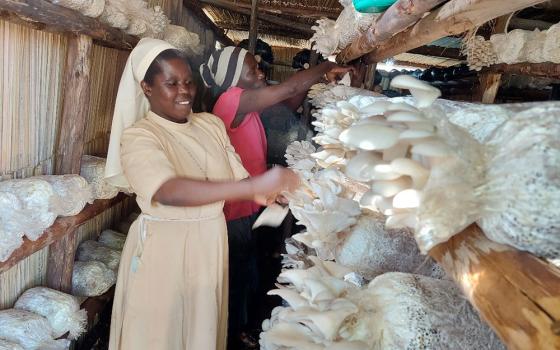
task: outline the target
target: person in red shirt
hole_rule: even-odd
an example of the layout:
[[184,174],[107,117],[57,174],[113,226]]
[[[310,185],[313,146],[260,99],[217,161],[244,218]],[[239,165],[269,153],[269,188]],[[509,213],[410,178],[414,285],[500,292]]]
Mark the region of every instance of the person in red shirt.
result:
[[[301,95],[306,93],[312,85],[320,81],[327,74],[340,74],[350,71],[351,67],[341,67],[334,63],[327,61],[309,69],[298,72],[281,84],[267,86],[264,73],[259,68],[256,58],[243,48],[230,46],[214,52],[206,64],[201,65],[200,74],[207,87],[216,88],[222,92],[215,104],[212,113],[222,119],[233,146],[240,157],[243,165],[252,177],[259,175],[267,171],[267,142],[264,128],[260,118],[260,112],[269,107],[282,102],[290,104],[290,99],[301,100]],[[225,202],[224,211],[228,228],[230,283],[229,341],[231,349],[235,349],[240,337],[244,338],[248,319],[248,305],[251,294],[256,288],[258,277],[256,262],[256,242],[252,235],[252,225],[261,206],[251,201]]]

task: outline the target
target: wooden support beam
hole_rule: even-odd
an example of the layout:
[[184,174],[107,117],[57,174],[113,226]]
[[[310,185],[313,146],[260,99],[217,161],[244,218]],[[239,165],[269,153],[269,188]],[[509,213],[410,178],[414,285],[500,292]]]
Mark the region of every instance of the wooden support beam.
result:
[[35,29],[50,32],[68,32],[90,36],[97,44],[114,48],[131,50],[135,46],[139,39],[137,37],[129,35],[122,31],[105,24],[96,19],[85,16],[78,12],[61,6],[56,5],[44,0],[0,0],[0,18],[13,22],[30,26]]
[[493,65],[482,70],[484,72],[490,72],[508,74],[514,74],[541,77],[560,79],[560,64],[546,62],[544,63],[530,63],[508,64],[499,64]]
[[376,71],[377,63],[373,62],[375,63],[371,63],[367,66],[367,70],[365,76],[364,84],[364,88],[373,92],[374,86],[375,88],[374,81]]
[[479,74],[479,78],[480,84],[477,91],[473,94],[473,102],[481,102],[485,104],[490,104],[494,103],[501,81],[502,74],[496,73],[492,73],[488,72]]
[[509,26],[515,29],[534,30],[534,29],[545,30],[549,29],[554,23],[538,20],[526,19],[514,17],[509,21]]
[[31,241],[24,237],[24,243],[17,249],[16,249],[6,261],[0,263],[0,273],[3,273],[25,258],[42,249],[61,239],[68,234],[73,234],[74,230],[94,217],[106,210],[123,201],[127,196],[123,194],[119,194],[118,196],[112,199],[104,200],[96,200],[93,204],[89,204],[77,215],[69,217],[61,217],[57,219],[51,227],[47,228],[39,238],[35,241]]
[[[303,8],[271,6],[264,6],[263,4],[259,4],[259,11],[268,13],[274,15],[284,15],[300,17],[313,18],[318,19],[324,17],[331,19],[337,19],[342,9],[323,8],[319,9],[307,8]],[[251,7],[249,4],[237,1],[227,1],[231,4],[240,8],[250,9]]]
[[368,53],[367,58],[368,62],[378,62],[395,55],[427,44],[444,36],[460,34],[499,16],[525,8],[543,2],[543,0],[511,0],[505,3],[501,0],[451,0],[442,6],[403,31],[382,42],[377,42],[369,40],[367,33],[361,36],[338,55],[337,60],[341,62],[347,62]]
[[340,53],[337,57],[337,61],[346,63],[355,59],[372,50],[375,45],[389,39],[395,34],[401,32],[419,19],[436,6],[446,0],[398,0],[379,17],[374,22],[368,30],[364,33],[347,48]]
[[248,51],[252,54],[254,55],[256,49],[258,25],[257,16],[258,0],[252,0],[251,7],[250,18],[249,41]]
[[[60,130],[58,135],[57,150],[55,154],[55,174],[79,174],[84,142],[84,135],[87,121],[91,82],[90,75],[92,60],[92,40],[89,36],[69,34],[67,56],[64,74],[64,85],[62,113]],[[72,270],[75,253],[76,238],[74,234],[68,234],[52,244],[49,251],[47,271],[47,285],[51,288],[67,292],[71,291]]]
[[560,270],[552,265],[529,254],[489,240],[476,225],[472,225],[464,231],[454,236],[448,241],[438,245],[431,250],[430,254],[460,286],[469,300],[485,320],[497,333],[509,349],[534,349],[545,350],[560,349]]
[[466,59],[466,56],[462,54],[460,49],[454,48],[449,48],[437,46],[428,46],[424,45],[426,46],[421,46],[408,51],[410,53],[423,55],[427,56],[442,57],[451,59],[462,60]]
[[225,34],[223,29],[218,27],[202,10],[202,4],[197,0],[183,0],[183,6],[190,10],[190,13],[199,20],[211,30],[212,30],[218,40],[227,46],[233,46],[234,42]]
[[[258,19],[264,21],[278,25],[282,27],[289,27],[290,29],[299,31],[305,34],[310,36],[314,33],[311,29],[311,25],[290,20],[285,19],[280,17],[263,13],[258,13]],[[235,5],[228,1],[222,0],[199,0],[201,3],[211,5],[237,13],[239,13],[247,16],[251,16],[251,10],[239,7]]]

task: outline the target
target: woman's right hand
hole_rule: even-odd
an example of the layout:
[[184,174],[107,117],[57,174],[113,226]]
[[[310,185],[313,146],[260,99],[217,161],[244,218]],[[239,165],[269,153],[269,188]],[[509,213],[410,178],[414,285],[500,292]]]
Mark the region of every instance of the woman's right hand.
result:
[[255,196],[263,196],[268,197],[275,196],[281,192],[286,191],[290,192],[294,190],[299,186],[300,180],[298,175],[291,170],[283,167],[276,166],[259,176],[250,179]]

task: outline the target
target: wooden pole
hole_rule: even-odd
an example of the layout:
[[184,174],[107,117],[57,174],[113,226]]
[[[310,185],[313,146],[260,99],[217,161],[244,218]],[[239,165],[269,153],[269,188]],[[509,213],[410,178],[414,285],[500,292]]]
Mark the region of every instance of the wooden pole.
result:
[[257,16],[258,0],[252,0],[251,7],[250,23],[249,38],[249,45],[248,50],[251,54],[255,54],[258,30],[257,25],[258,27]]
[[534,349],[545,350],[560,349],[560,271],[552,265],[529,254],[489,240],[477,226],[473,224],[462,232],[452,237],[449,241],[439,244],[431,250],[430,254],[460,286],[468,299],[500,337],[509,349]]
[[[55,160],[55,174],[79,174],[84,141],[84,136],[89,108],[90,88],[90,76],[92,56],[92,39],[87,36],[70,34],[68,42],[68,49],[64,80],[64,92],[61,123]],[[76,240],[75,234],[71,233],[50,246],[47,271],[47,282],[49,287],[67,292],[71,291],[71,282]]]
[[365,77],[364,84],[365,89],[372,91],[375,88],[374,81],[376,70],[377,63],[373,62],[368,65]]
[[337,57],[338,62],[347,62],[357,58],[367,53],[368,62],[379,62],[385,59],[429,43],[442,37],[459,34],[483,24],[491,19],[543,2],[543,0],[512,0],[505,2],[501,0],[450,0],[438,9],[419,20],[413,25],[398,33],[386,40],[382,42],[378,42],[370,40],[367,33],[361,36],[341,52]]

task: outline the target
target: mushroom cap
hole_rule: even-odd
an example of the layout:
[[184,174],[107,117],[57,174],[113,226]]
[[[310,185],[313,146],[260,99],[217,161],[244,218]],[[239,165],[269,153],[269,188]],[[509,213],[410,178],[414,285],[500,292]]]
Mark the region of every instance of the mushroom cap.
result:
[[427,140],[427,141],[413,145],[412,150],[411,148],[411,153],[415,153],[420,155],[432,157],[444,157],[450,155],[451,151],[448,145],[447,145],[441,141],[437,140]]
[[345,144],[365,150],[380,150],[389,148],[397,143],[400,132],[392,128],[373,124],[366,124],[364,125],[353,126],[343,131],[339,136],[339,140]]
[[391,122],[426,122],[427,120],[420,112],[416,112],[399,110],[398,111],[390,112],[391,113],[386,113],[387,120]]
[[409,129],[404,131],[399,135],[399,139],[402,140],[415,140],[425,138],[427,138],[436,135],[431,131],[416,129]]
[[418,112],[418,109],[413,106],[410,104],[403,102],[393,102],[388,105],[386,110],[389,111],[405,111]]
[[414,208],[418,208],[420,204],[421,194],[419,191],[412,189],[407,189],[398,193],[394,196],[392,204],[394,208],[403,209]]
[[357,181],[366,182],[370,181],[373,177],[374,167],[381,162],[381,158],[377,152],[367,151],[360,151],[357,155],[353,157],[348,161],[346,165],[345,174],[349,177]]
[[437,98],[441,96],[440,90],[414,77],[407,75],[400,75],[392,79],[391,84],[390,82],[391,87],[403,89],[409,89],[411,93],[417,102],[417,106],[421,108],[429,107]]
[[408,189],[412,187],[412,181],[410,177],[406,176],[402,176],[397,179],[393,180],[374,181],[371,187],[372,190],[377,193],[384,197],[391,197],[404,190]]

